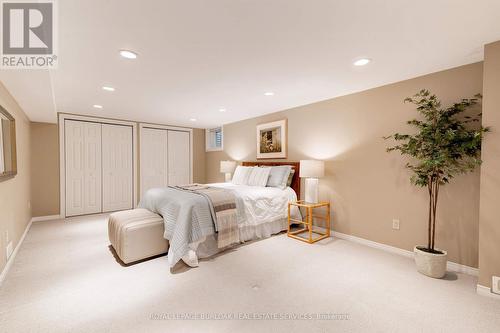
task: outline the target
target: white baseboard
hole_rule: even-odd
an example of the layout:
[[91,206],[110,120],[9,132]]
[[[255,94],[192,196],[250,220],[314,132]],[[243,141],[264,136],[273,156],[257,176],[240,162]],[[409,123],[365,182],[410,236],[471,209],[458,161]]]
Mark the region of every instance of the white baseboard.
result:
[[52,215],[48,216],[44,216],[34,217],[30,220],[33,222],[49,221],[52,220],[60,219],[63,218],[59,215]]
[[[334,231],[333,234],[336,237],[368,246],[374,248],[380,249],[389,252],[411,258],[415,257],[414,256],[414,252],[395,247],[354,236]],[[448,261],[447,264],[447,269],[455,272],[462,273],[474,276],[478,276],[478,269],[469,266],[463,265]]]
[[413,258],[414,254],[413,252],[399,248],[376,242],[362,238],[334,231],[333,234],[336,237],[354,242],[368,246],[374,248],[380,249],[389,252],[407,257]]
[[479,276],[479,269],[477,268],[472,267],[460,264],[454,262],[448,261],[447,264],[447,269],[455,272],[462,273],[477,277]]
[[13,263],[18,251],[24,240],[31,226],[33,221],[32,222],[32,218],[26,227],[24,232],[16,246],[13,252],[9,258],[5,266],[0,275],[0,286],[1,286],[9,271]]
[[494,294],[491,290],[491,288],[478,284],[476,290],[478,295],[485,296],[500,300],[500,295],[498,294]]
[[7,274],[10,269],[18,251],[24,240],[28,232],[31,227],[33,222],[49,221],[52,220],[60,219],[62,217],[59,215],[49,215],[51,216],[47,216],[33,217],[30,220],[30,221],[26,227],[24,232],[12,253],[0,275],[0,286],[1,286]]

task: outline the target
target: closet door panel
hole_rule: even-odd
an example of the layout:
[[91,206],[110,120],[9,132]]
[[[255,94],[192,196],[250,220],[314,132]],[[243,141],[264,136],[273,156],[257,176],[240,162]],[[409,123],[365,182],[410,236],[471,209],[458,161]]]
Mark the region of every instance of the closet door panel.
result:
[[168,134],[167,130],[147,128],[142,128],[141,133],[140,168],[141,178],[141,198],[146,191],[152,188],[162,187],[166,187],[168,184],[167,144]]
[[168,185],[181,185],[190,183],[190,177],[191,173],[190,166],[190,136],[189,132],[172,130],[168,130]]
[[83,155],[84,159],[83,163],[85,167],[84,198],[84,214],[102,213],[102,194],[101,189],[102,185],[101,136],[101,124],[97,123],[84,123],[85,141],[84,147],[85,151]]
[[101,199],[101,124],[69,120],[65,120],[65,159],[66,181],[66,216],[72,216],[85,214],[100,213],[102,208]]
[[118,125],[102,124],[102,172],[103,178],[102,185],[102,193],[103,211],[105,212],[129,209],[133,208],[133,156],[132,133],[132,127]]
[[84,199],[85,167],[84,162],[85,144],[84,139],[85,127],[85,123],[81,122],[67,120],[65,123],[65,147],[66,197],[66,216],[71,216],[84,214]]

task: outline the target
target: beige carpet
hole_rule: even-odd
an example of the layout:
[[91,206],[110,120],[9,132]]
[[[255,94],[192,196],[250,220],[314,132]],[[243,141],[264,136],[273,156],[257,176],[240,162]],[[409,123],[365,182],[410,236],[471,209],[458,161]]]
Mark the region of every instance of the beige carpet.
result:
[[[164,256],[128,267],[119,265],[108,248],[106,216],[98,216],[59,221],[34,223],[26,238],[0,291],[0,332],[214,332],[307,331],[445,332],[500,332],[500,301],[475,294],[476,279],[468,275],[450,273],[444,280],[430,279],[415,272],[413,262],[409,259],[338,239],[325,240],[321,244],[309,245],[281,235],[249,244],[202,262],[199,268],[189,269],[180,264],[172,274]],[[171,319],[185,315],[202,316],[275,316],[275,320],[191,320]],[[310,320],[315,314],[330,314],[332,320]],[[283,317],[296,315],[306,319],[300,320],[276,320]]]

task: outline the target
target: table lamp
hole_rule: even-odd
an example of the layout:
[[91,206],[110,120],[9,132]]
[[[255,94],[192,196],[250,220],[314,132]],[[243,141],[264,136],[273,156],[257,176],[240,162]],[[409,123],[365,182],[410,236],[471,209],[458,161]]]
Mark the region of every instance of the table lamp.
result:
[[231,180],[231,176],[234,171],[236,167],[236,162],[234,161],[221,161],[220,164],[220,172],[225,174],[225,182],[230,182]]
[[317,203],[319,195],[319,187],[318,189],[319,178],[324,176],[324,161],[314,160],[300,160],[300,170],[299,174],[301,178],[305,178],[305,201],[311,203]]

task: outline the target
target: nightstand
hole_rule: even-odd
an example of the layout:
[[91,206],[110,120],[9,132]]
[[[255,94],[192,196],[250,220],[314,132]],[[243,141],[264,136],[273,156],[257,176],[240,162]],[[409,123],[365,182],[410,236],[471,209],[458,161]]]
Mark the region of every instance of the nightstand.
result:
[[[288,230],[287,235],[292,238],[300,240],[311,244],[325,238],[330,237],[330,202],[310,203],[301,200],[294,202],[288,202]],[[305,212],[305,220],[299,220],[291,218],[290,211],[292,206],[297,206],[299,209],[304,208]],[[325,221],[325,232],[321,232],[317,230],[313,230],[313,223],[314,219],[320,219]],[[315,215],[313,210],[324,206],[326,209],[326,215]],[[294,222],[305,226],[298,230],[291,231],[291,226]],[[303,233],[307,233],[308,237],[306,238],[298,235]],[[313,234],[319,235],[319,237],[313,238]]]

